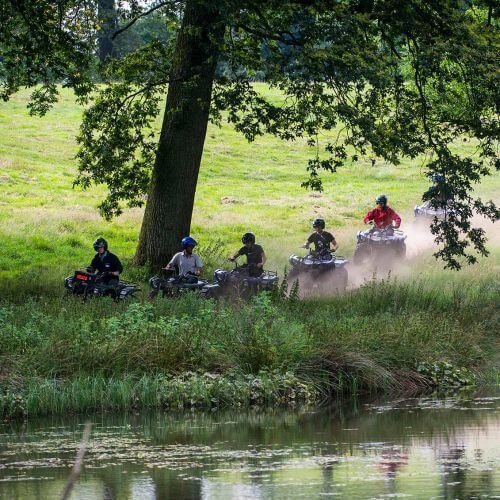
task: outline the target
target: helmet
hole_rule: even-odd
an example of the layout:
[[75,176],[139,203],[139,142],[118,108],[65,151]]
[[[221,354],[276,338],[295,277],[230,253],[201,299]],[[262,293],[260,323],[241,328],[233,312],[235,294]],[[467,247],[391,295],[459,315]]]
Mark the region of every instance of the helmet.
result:
[[387,203],[387,199],[386,195],[382,194],[378,196],[377,195],[375,202],[376,200],[376,204],[382,204],[384,207]]
[[444,175],[440,174],[433,174],[431,178],[432,182],[437,184],[438,183],[443,183],[445,182],[445,178]]
[[325,228],[325,220],[320,218],[315,218],[313,222],[312,227],[315,228],[319,227],[323,229]]
[[242,242],[243,244],[250,243],[255,243],[255,235],[249,231],[242,236]]
[[192,237],[188,236],[185,236],[181,241],[182,248],[183,250],[187,248],[188,247],[192,247],[194,248],[197,244],[197,243]]
[[108,245],[107,241],[103,238],[99,238],[95,240],[93,244],[93,247],[95,251],[98,251],[99,248],[104,247],[105,251],[106,249],[107,251]]

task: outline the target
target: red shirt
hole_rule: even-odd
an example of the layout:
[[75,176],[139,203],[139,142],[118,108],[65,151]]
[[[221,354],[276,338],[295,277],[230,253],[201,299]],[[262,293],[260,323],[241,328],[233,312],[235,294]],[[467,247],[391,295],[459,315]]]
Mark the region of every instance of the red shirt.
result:
[[387,206],[383,208],[378,207],[368,212],[364,219],[364,223],[366,223],[373,220],[376,227],[381,228],[391,225],[393,220],[395,223],[395,227],[399,227],[401,223],[401,219],[399,215],[390,207]]

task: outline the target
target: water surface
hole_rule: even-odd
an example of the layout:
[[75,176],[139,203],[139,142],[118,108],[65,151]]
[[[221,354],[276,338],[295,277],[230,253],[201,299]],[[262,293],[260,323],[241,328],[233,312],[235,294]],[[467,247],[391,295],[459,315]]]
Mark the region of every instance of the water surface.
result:
[[[470,396],[439,399],[428,397],[359,403],[353,401],[314,411],[289,411],[279,410],[174,414],[162,413],[92,416],[92,437],[85,457],[84,470],[71,498],[84,499],[281,498],[500,498],[500,391],[491,389]],[[74,461],[86,417],[74,417],[65,419],[33,419],[21,424],[0,424],[0,499],[47,499],[59,497]]]

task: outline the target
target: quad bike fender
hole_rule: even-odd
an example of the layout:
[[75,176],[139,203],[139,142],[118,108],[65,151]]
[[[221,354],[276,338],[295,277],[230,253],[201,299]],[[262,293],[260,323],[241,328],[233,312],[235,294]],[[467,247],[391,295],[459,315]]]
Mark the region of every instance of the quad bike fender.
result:
[[343,268],[349,261],[345,257],[341,256],[337,256],[335,260],[335,268]]
[[200,295],[205,298],[214,298],[218,297],[221,293],[222,292],[222,288],[219,283],[215,282],[213,283],[208,283],[203,286],[199,291]]

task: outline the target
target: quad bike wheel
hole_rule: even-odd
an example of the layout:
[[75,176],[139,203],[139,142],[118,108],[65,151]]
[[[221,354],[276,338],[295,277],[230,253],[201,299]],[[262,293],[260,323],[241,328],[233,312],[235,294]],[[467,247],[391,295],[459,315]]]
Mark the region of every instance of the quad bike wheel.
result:
[[346,289],[347,285],[347,279],[348,277],[347,270],[343,268],[333,268],[322,273],[316,275],[314,282],[315,282],[314,287],[321,291],[325,293],[338,292],[342,292]]
[[397,257],[401,259],[405,258],[406,254],[406,245],[404,242],[399,245],[396,251],[396,253]]
[[358,265],[362,264],[369,259],[371,255],[371,251],[367,244],[359,244],[356,248],[353,256],[353,260],[354,264]]
[[300,273],[298,269],[294,267],[290,269],[290,270],[287,274],[287,279],[289,283],[292,283],[298,277]]
[[332,280],[334,287],[337,291],[345,291],[347,287],[348,281],[348,272],[344,267],[333,270],[332,275]]

